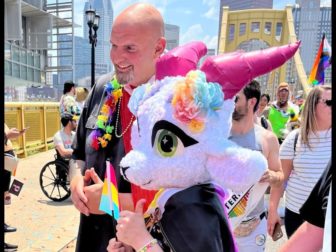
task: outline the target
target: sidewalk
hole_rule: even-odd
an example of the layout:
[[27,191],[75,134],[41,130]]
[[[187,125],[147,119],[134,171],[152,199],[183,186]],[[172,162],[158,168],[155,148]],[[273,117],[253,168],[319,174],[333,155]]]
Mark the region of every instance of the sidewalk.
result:
[[62,202],[54,202],[48,199],[41,191],[39,183],[39,177],[40,171],[44,164],[54,159],[54,149],[46,152],[37,154],[21,160],[15,178],[24,183],[22,190],[19,196],[12,195],[12,204],[5,207],[5,219],[6,223],[17,228],[17,231],[13,233],[7,233],[5,236],[5,241],[12,244],[17,244],[19,247],[18,251],[26,252],[44,251],[42,252],[57,251],[67,251],[62,249],[70,242],[76,238],[78,228],[79,218],[78,212],[73,206],[70,198]]
[[[5,207],[5,222],[12,226],[17,227],[17,231],[13,233],[6,233],[5,241],[12,244],[17,244],[19,247],[18,252],[74,252],[79,221],[79,213],[73,206],[70,198],[62,202],[54,202],[50,200],[42,193],[39,183],[39,176],[41,168],[48,162],[54,159],[54,149],[46,152],[37,154],[21,160],[15,178],[24,183],[22,190],[18,198],[12,194],[12,204]],[[274,243],[268,235],[266,245],[266,252],[276,252],[279,248],[287,239],[285,233],[284,227],[282,226],[284,237]],[[268,200],[268,194],[266,197],[266,205]]]

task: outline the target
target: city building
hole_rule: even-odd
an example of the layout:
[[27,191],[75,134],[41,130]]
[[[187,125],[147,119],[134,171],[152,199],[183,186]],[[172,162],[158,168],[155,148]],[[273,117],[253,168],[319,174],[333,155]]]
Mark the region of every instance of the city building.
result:
[[[219,24],[218,28],[219,26],[218,34],[220,34],[221,28],[221,24],[223,12],[223,8],[224,6],[228,6],[230,11],[238,10],[253,9],[272,9],[273,5],[273,0],[246,0],[242,1],[232,0],[220,0]],[[217,50],[218,52],[219,42],[219,35],[218,37],[218,42]]]
[[[307,76],[310,76],[310,71],[314,63],[315,58],[324,32],[329,44],[332,45],[331,14],[331,6],[320,6],[320,0],[297,0],[295,5],[293,7],[293,15],[295,30],[298,39],[302,41],[300,48],[300,53],[301,57]],[[325,72],[325,83],[331,83],[331,66]],[[296,80],[295,75],[294,77],[294,83]]]
[[[72,20],[68,18],[62,18],[55,14],[55,7],[59,7],[59,5],[51,3],[47,0],[6,0],[4,5],[5,7],[5,49],[4,47],[5,57],[4,61],[5,65],[5,101],[17,101],[34,100],[27,96],[27,88],[34,87],[36,88],[47,85],[51,86],[52,77],[48,74],[53,71],[57,72],[60,70],[57,65],[57,59],[58,55],[52,55],[53,43],[57,41],[57,32],[63,27],[72,27]],[[63,7],[72,6],[72,1],[70,0]],[[50,63],[56,61],[56,66]],[[57,97],[52,97],[52,99],[57,99]]]
[[111,29],[113,21],[113,16],[112,0],[91,0],[86,2],[84,6],[83,17],[84,22],[83,23],[83,38],[85,38],[87,43],[89,43],[89,28],[87,24],[87,19],[85,11],[91,8],[95,10],[98,15],[100,16],[99,27],[97,31],[97,44],[95,50],[95,72],[96,76],[107,73],[112,71],[112,66],[110,58],[110,41]]
[[180,27],[176,25],[169,24],[165,24],[164,26],[165,30],[166,44],[166,49],[169,50],[170,50],[178,46],[179,44],[179,37]]

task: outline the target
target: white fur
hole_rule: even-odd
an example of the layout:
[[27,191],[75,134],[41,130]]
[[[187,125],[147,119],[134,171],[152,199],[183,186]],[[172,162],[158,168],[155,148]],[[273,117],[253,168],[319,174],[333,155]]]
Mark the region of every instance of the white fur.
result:
[[[193,185],[210,181],[214,181],[223,187],[238,192],[243,191],[258,181],[267,168],[267,163],[263,155],[258,152],[242,148],[228,140],[231,127],[231,118],[234,107],[234,103],[232,99],[224,101],[223,105],[217,110],[209,112],[205,120],[205,129],[199,133],[192,133],[186,124],[174,118],[174,108],[171,103],[174,92],[175,81],[183,79],[182,77],[167,77],[161,81],[157,81],[152,88],[148,87],[142,88],[141,93],[136,88],[129,104],[137,119],[132,126],[132,144],[133,150],[126,155],[120,163],[121,167],[130,167],[124,172],[129,181],[146,189],[175,188],[185,188]],[[151,143],[153,125],[160,120],[166,120],[183,130],[188,135],[199,142],[186,148],[180,143],[180,148],[173,157],[162,157]]]

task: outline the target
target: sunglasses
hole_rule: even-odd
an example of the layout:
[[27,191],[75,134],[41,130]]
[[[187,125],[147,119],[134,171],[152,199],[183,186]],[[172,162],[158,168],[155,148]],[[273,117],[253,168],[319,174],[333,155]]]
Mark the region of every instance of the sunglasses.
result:
[[319,99],[328,106],[331,107],[332,105],[332,100],[331,99],[329,100],[323,99]]

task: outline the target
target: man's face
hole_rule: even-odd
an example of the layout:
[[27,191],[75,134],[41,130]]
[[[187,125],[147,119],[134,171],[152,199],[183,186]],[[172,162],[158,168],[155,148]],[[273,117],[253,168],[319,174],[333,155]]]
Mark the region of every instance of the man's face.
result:
[[135,25],[120,25],[113,28],[111,35],[111,43],[112,45],[110,55],[115,68],[115,72],[119,83],[124,84],[128,83],[137,86],[146,82],[155,74],[155,64],[156,60],[159,55],[156,52],[156,46],[158,42],[148,30],[140,29]]
[[74,131],[76,130],[77,126],[77,120],[71,120],[71,130]]
[[246,97],[243,92],[243,90],[236,95],[235,102],[235,107],[234,111],[232,115],[232,119],[236,121],[239,121],[246,116],[247,116],[248,112],[248,105]]
[[288,101],[289,95],[289,91],[286,89],[282,89],[278,91],[278,95],[280,104],[284,104]]

